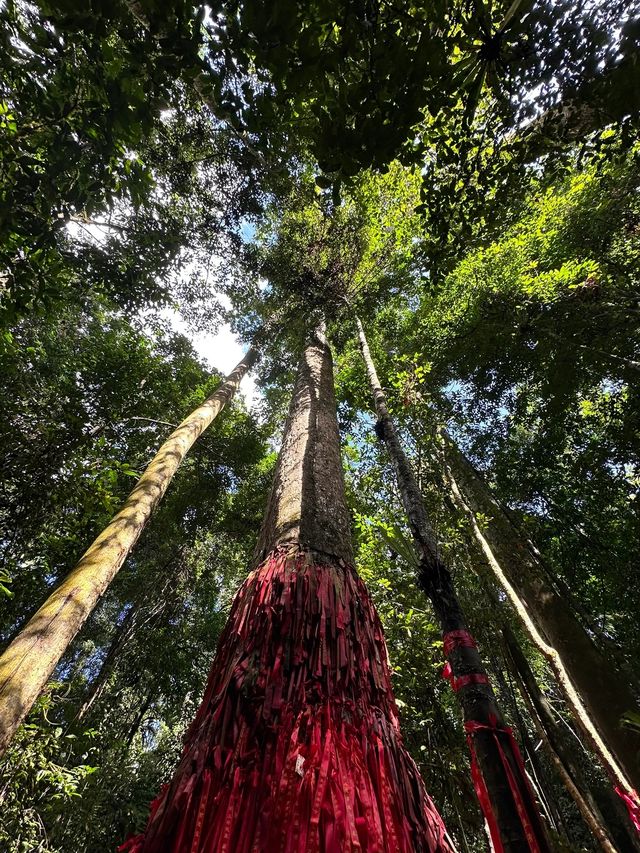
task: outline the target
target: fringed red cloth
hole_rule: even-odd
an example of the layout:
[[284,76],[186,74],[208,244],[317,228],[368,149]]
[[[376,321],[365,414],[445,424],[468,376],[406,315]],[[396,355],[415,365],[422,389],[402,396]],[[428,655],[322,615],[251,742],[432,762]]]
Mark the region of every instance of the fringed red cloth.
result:
[[248,577],[237,595],[211,671],[204,699],[186,738],[185,751],[173,779],[153,804],[146,833],[125,843],[119,850],[131,853],[423,853],[454,851],[444,826],[401,739],[381,624],[362,581],[351,566],[315,563],[305,552],[278,550]]
[[[503,849],[499,827],[491,802],[485,781],[478,763],[473,735],[480,731],[487,731],[491,733],[495,742],[524,832],[531,853],[542,853],[530,816],[530,810],[527,806],[527,801],[534,802],[533,793],[530,788],[519,748],[510,727],[498,726],[496,721],[492,720],[490,725],[482,724],[475,721],[465,721],[465,730],[471,757],[471,768],[474,785],[483,813],[487,821],[495,853],[502,853]],[[517,764],[519,781],[516,776],[501,741],[503,737],[507,739],[511,753]],[[521,790],[524,785],[525,791]]]
[[489,684],[488,677],[483,673],[471,673],[459,676],[454,676],[450,663],[447,661],[442,673],[442,677],[448,680],[455,693],[464,687],[474,684]]

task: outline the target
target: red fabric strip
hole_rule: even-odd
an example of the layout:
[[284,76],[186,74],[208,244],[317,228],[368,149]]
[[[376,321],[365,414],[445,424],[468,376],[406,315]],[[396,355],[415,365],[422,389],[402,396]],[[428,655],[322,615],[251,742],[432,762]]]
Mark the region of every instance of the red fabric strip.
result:
[[[510,727],[500,727],[495,720],[490,724],[484,724],[477,721],[465,721],[465,728],[468,743],[472,756],[472,762],[477,763],[473,734],[483,730],[491,732],[503,765],[513,799],[523,827],[529,848],[534,853],[541,853],[537,838],[529,816],[531,812],[536,813],[537,809],[533,793],[527,779],[523,760],[517,743]],[[493,827],[483,803],[480,792],[476,786],[476,791],[489,826],[493,845],[497,851],[500,844],[499,830],[489,800],[488,805],[493,817]],[[511,751],[519,770],[519,776],[524,787],[524,795],[529,801],[529,809],[523,797],[523,791],[515,776],[511,765],[501,742],[500,733],[507,736]],[[484,794],[488,802],[488,793],[483,779]],[[478,766],[478,775],[482,775]]]
[[640,833],[640,798],[638,794],[634,789],[626,793],[619,787],[615,787],[615,791],[625,804],[631,821],[638,833]]
[[483,776],[479,766],[471,732],[467,731],[466,737],[470,753],[471,767],[471,773],[475,791],[484,817],[488,826],[493,848],[495,853],[504,853],[504,849],[502,843],[496,816],[492,806],[488,790]]
[[315,563],[304,551],[278,550],[248,576],[237,595],[219,645],[201,705],[185,739],[185,749],[172,781],[155,803],[145,833],[126,842],[121,853],[323,853],[454,853],[441,818],[425,791],[416,768],[402,744],[382,628],[368,593],[352,567]]
[[450,631],[443,634],[443,649],[445,657],[448,658],[451,652],[457,648],[477,648],[475,640],[469,632],[460,628],[459,630]]
[[450,681],[452,689],[456,692],[465,687],[474,684],[489,684],[489,680],[485,673],[471,673],[458,676],[454,675],[450,664],[447,661],[442,673],[442,677]]

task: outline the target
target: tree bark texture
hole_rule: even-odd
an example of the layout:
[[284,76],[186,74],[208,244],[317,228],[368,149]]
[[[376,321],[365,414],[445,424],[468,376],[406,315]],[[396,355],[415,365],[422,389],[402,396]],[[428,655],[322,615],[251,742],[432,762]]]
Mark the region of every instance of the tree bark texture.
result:
[[[468,515],[475,535],[498,582],[504,588],[533,641],[549,662],[572,712],[602,763],[617,785],[630,793],[640,785],[640,735],[620,725],[624,713],[638,708],[637,700],[623,673],[617,670],[615,662],[593,642],[574,614],[569,603],[553,588],[541,560],[493,497],[481,477],[449,438],[445,435],[445,449],[451,490],[454,500]],[[477,512],[490,518],[488,525],[481,531],[476,519]]]
[[272,489],[256,553],[258,563],[237,594],[214,661],[202,704],[187,735],[184,753],[171,782],[154,803],[146,831],[123,845],[129,853],[348,853],[355,851],[415,853],[453,850],[442,821],[426,793],[416,767],[402,743],[381,625],[365,587],[353,568],[335,409],[331,353],[320,331],[315,333],[301,360]]
[[0,753],[5,749],[17,728],[32,706],[65,651],[119,570],[165,492],[173,476],[192,445],[235,394],[243,377],[255,362],[258,352],[252,348],[211,396],[182,422],[163,444],[140,478],[121,509],[84,554],[77,565],[55,590],[0,657]]
[[457,598],[450,573],[439,557],[436,538],[429,522],[425,506],[411,466],[398,437],[386,404],[386,396],[379,381],[361,322],[357,319],[359,339],[378,418],[376,431],[385,443],[395,468],[399,490],[419,558],[418,582],[431,601],[443,633],[450,680],[461,704],[471,753],[475,788],[496,849],[513,853],[523,851],[546,851],[550,849],[539,811],[526,776],[518,748],[504,721],[475,644],[468,632],[466,622]]
[[339,433],[336,416],[332,359],[323,338],[316,337],[313,343],[305,348],[299,367],[270,495],[255,554],[255,562],[260,563],[278,546],[294,543],[305,549],[353,563],[349,515],[346,505]]

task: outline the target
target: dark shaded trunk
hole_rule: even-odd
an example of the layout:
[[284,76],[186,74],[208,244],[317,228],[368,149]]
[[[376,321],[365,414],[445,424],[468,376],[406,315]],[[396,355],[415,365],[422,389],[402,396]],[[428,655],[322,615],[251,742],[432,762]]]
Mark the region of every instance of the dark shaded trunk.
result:
[[155,694],[151,692],[140,707],[127,731],[125,738],[124,739],[128,749],[131,745],[134,738],[141,726],[145,716],[151,705]]
[[456,595],[450,572],[439,557],[437,545],[413,471],[399,440],[387,408],[385,395],[378,379],[361,322],[357,320],[360,344],[374,400],[378,420],[376,431],[385,444],[395,467],[399,489],[419,558],[418,582],[430,599],[443,633],[446,657],[451,670],[451,681],[461,705],[472,755],[472,770],[477,761],[480,773],[474,773],[477,793],[495,843],[509,853],[550,850],[540,815],[525,774],[517,746],[505,724],[476,647],[468,632],[465,618]]
[[[639,706],[628,681],[605,651],[596,646],[576,617],[570,605],[549,581],[549,572],[493,496],[479,474],[446,435],[445,446],[450,486],[455,503],[468,515],[475,535],[499,584],[503,587],[532,639],[550,664],[571,710],[601,762],[616,784],[629,792],[640,784],[640,734],[621,727],[621,717]],[[478,512],[491,520],[481,531],[476,519]]]
[[122,651],[135,631],[135,625],[141,605],[139,601],[134,603],[124,616],[113,637],[98,673],[89,686],[83,702],[76,715],[75,722],[80,722],[84,719],[96,702],[98,702],[106,688],[109,678]]
[[366,589],[352,566],[349,514],[346,507],[335,406],[331,353],[319,331],[305,349],[299,369],[268,506],[256,551],[256,566],[238,592],[217,651],[202,704],[186,738],[185,751],[171,783],[154,804],[146,832],[124,845],[132,853],[271,853],[348,853],[370,849],[386,853],[448,853],[453,850],[441,821],[402,742],[381,626]]

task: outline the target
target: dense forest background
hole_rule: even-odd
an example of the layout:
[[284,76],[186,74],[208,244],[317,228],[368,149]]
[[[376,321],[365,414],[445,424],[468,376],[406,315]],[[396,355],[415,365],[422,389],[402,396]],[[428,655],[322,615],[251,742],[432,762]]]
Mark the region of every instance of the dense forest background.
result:
[[[104,527],[170,430],[222,381],[197,355],[189,336],[228,324],[245,347],[260,338],[256,402],[236,398],[193,447],[135,549],[72,645],[0,763],[0,847],[12,853],[95,853],[112,849],[146,821],[149,802],[176,765],[183,735],[197,708],[230,602],[249,565],[268,491],[301,342],[310,319],[323,311],[335,353],[338,408],[357,564],[384,623],[405,740],[460,850],[481,851],[488,845],[473,789],[459,709],[443,671],[442,638],[430,604],[414,579],[408,530],[389,460],[378,438],[354,321],[359,313],[393,414],[496,692],[520,744],[529,775],[558,850],[600,850],[562,780],[512,645],[519,647],[581,784],[620,850],[636,850],[633,829],[554,678],[486,561],[473,525],[451,490],[446,434],[475,467],[523,542],[535,547],[552,587],[637,698],[640,681],[639,565],[640,512],[640,7],[635,2],[357,2],[223,2],[207,7],[181,2],[8,2],[0,3],[2,50],[0,54],[0,635],[8,643]],[[631,734],[640,730],[637,705],[619,723]],[[475,507],[476,530],[491,529],[492,512]],[[189,332],[178,335],[166,318],[178,311]]]

